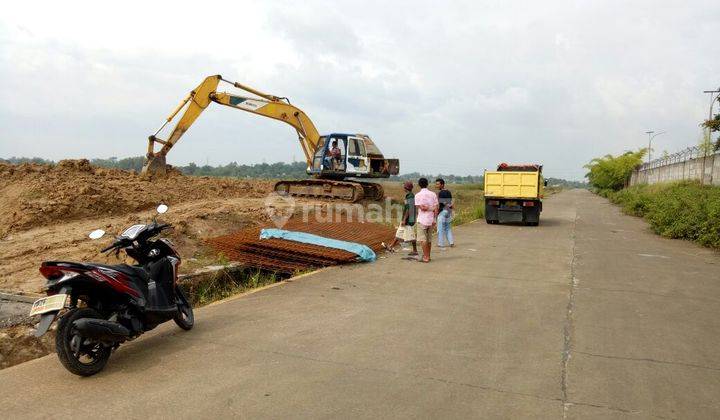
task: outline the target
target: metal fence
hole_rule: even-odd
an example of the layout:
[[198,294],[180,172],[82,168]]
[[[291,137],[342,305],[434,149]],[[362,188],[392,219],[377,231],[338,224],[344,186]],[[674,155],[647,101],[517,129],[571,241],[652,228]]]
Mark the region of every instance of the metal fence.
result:
[[698,146],[692,146],[678,152],[660,157],[649,162],[643,164],[637,169],[642,171],[669,165],[686,162],[690,160],[703,158],[720,153],[720,151],[706,151],[702,148]]
[[666,182],[686,180],[697,180],[704,184],[720,185],[720,151],[708,151],[697,145],[672,154],[664,156],[641,165],[631,174],[630,185],[643,184],[652,184],[660,182]]

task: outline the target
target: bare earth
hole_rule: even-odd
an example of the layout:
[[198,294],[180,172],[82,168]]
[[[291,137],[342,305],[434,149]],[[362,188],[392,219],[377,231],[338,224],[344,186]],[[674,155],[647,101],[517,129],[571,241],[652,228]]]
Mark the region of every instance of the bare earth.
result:
[[[272,190],[272,182],[261,180],[240,180],[176,175],[168,179],[151,181],[142,179],[131,172],[90,167],[85,161],[64,161],[54,167],[46,165],[0,165],[0,244],[0,289],[8,291],[38,292],[45,281],[37,272],[41,262],[47,260],[83,260],[111,263],[118,263],[114,256],[103,256],[97,251],[130,224],[148,222],[155,213],[154,208],[161,202],[168,204],[172,210],[161,219],[175,225],[177,230],[170,236],[180,248],[181,254],[191,257],[203,252],[201,240],[269,220],[265,210],[265,198]],[[87,238],[88,232],[100,228],[106,230],[109,235],[99,241],[92,241]],[[186,262],[182,268],[186,271],[194,266]]]

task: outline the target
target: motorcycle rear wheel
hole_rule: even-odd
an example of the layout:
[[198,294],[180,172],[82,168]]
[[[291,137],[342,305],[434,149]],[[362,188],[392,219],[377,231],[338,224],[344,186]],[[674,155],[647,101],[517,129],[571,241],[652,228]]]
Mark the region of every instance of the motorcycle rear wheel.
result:
[[73,321],[83,318],[93,318],[102,319],[102,317],[96,310],[89,308],[73,308],[66,313],[59,320],[55,338],[56,350],[59,359],[62,365],[69,371],[74,374],[81,376],[91,376],[101,371],[105,366],[111,354],[112,349],[98,342],[83,338],[73,332]]
[[178,312],[173,319],[178,326],[184,330],[189,330],[193,328],[194,324],[194,315],[192,306],[189,302],[184,293],[178,286],[176,289],[176,300],[178,308]]

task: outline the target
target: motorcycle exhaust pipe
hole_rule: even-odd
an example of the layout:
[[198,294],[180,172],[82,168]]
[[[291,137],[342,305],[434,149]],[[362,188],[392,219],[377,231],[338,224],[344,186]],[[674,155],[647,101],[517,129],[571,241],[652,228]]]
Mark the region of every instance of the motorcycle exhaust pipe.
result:
[[77,334],[83,337],[106,343],[120,343],[128,339],[130,335],[130,331],[125,327],[119,323],[107,320],[91,318],[81,318],[73,322],[73,327]]

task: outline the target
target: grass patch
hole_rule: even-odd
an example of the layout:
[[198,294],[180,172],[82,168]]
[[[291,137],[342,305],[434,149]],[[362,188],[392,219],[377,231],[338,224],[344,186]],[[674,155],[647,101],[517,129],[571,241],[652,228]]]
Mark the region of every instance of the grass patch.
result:
[[483,184],[456,184],[451,191],[453,194],[453,200],[455,204],[455,210],[454,217],[451,225],[456,226],[476,220],[484,218],[484,209],[485,209]]
[[697,182],[685,181],[684,182],[634,186],[618,191],[604,190],[596,191],[602,196],[606,197],[612,202],[621,206],[625,213],[645,218],[649,223],[653,231],[665,237],[691,240],[708,247],[720,249],[720,187],[701,185]]
[[[484,218],[484,197],[483,184],[474,184],[464,183],[462,184],[447,184],[447,189],[451,191],[455,205],[455,210],[452,224],[455,226],[475,220]],[[391,199],[394,204],[401,204],[404,200],[405,193],[400,182],[388,182],[382,183],[387,197]],[[429,189],[436,192],[434,183],[432,181]],[[393,220],[385,224],[391,225],[396,224],[397,221]],[[413,192],[417,193],[419,190],[416,184]]]
[[203,274],[183,282],[181,285],[191,301],[194,307],[203,306],[212,302],[226,298],[256,288],[265,286],[288,278],[290,276],[267,271],[238,267],[227,267],[227,268]]

